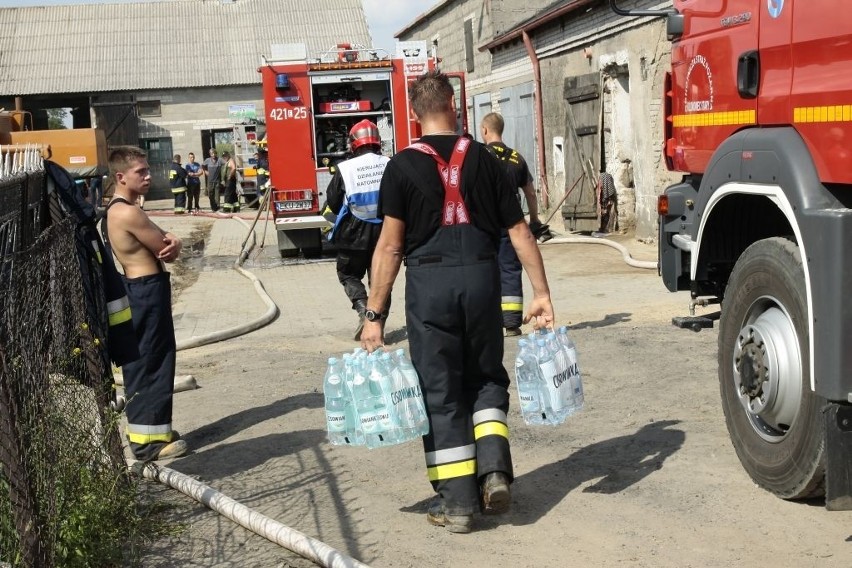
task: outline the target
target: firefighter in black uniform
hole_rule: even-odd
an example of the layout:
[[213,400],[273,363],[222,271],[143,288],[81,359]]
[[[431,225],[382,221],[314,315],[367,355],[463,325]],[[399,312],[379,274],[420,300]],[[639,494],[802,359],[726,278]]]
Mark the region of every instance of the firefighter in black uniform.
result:
[[411,84],[409,91],[412,107],[424,134],[419,143],[393,156],[385,170],[380,189],[379,214],[384,220],[372,267],[373,279],[361,345],[370,352],[382,345],[381,315],[404,257],[406,266],[406,317],[412,359],[420,378],[430,423],[430,433],[423,438],[428,477],[439,497],[430,505],[426,520],[454,532],[470,532],[474,512],[501,513],[508,510],[513,473],[506,417],[509,405],[508,374],[504,367],[497,250],[501,228],[506,228],[535,291],[526,320],[535,319],[535,327],[554,326],[554,315],[541,255],[524,217],[513,187],[500,164],[481,144],[455,134],[456,114],[453,89],[445,75],[430,71]]
[[181,156],[176,154],[173,159],[170,169],[169,176],[170,187],[174,197],[174,213],[178,215],[186,214],[187,188],[187,173],[185,169],[181,164]]
[[270,182],[269,159],[268,155],[267,140],[264,138],[257,142],[258,156],[256,166],[256,190],[258,202],[262,198],[269,186]]
[[[517,151],[505,145],[502,139],[504,120],[500,114],[492,112],[483,117],[480,127],[481,135],[489,150],[501,161],[512,184],[523,191],[527,201],[531,226],[539,224],[537,198],[533,184],[533,179],[525,160]],[[521,264],[511,243],[506,230],[502,230],[498,255],[498,260],[501,276],[501,304],[503,316],[503,324],[507,336],[517,336],[521,334],[520,326],[522,322],[523,306],[522,271]]]
[[[354,156],[350,159],[341,162],[333,169],[334,173],[326,192],[328,207],[336,216],[329,240],[337,246],[337,276],[359,319],[353,338],[359,342],[364,323],[368,294],[362,278],[366,275],[369,283],[371,274],[370,270],[373,254],[381,229],[381,220],[377,218],[376,209],[380,183],[388,158],[380,154],[381,142],[378,127],[366,118],[354,125],[349,133],[349,144]],[[385,317],[389,306],[385,306]]]

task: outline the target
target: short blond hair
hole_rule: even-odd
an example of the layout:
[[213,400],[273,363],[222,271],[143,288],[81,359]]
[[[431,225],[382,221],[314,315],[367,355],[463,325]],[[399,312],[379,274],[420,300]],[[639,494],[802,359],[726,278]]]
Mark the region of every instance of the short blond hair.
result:
[[502,115],[496,112],[490,112],[482,118],[481,124],[490,130],[494,131],[498,135],[502,136],[505,125]]

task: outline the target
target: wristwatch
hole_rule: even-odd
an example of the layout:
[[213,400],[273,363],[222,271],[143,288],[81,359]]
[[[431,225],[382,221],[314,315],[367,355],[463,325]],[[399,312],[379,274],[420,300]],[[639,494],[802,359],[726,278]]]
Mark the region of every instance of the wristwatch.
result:
[[367,309],[365,312],[365,319],[371,322],[383,320],[385,316],[381,313],[373,310]]

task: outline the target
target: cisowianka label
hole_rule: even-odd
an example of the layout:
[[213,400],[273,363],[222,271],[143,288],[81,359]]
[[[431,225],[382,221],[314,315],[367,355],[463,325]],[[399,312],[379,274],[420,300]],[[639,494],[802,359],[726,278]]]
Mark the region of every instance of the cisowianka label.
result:
[[380,430],[379,426],[380,420],[380,416],[375,412],[366,412],[361,414],[360,419],[362,429],[365,434],[370,434],[375,433]]
[[327,426],[329,432],[344,432],[346,429],[346,419],[345,412],[329,411],[326,412],[327,418]]

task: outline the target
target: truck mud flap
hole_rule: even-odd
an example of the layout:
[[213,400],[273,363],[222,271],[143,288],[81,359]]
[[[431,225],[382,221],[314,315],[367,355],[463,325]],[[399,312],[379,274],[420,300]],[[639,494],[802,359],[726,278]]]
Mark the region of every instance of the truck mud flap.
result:
[[829,403],[825,409],[826,436],[825,440],[826,482],[826,509],[836,511],[845,511],[852,510],[852,406],[847,404]]

